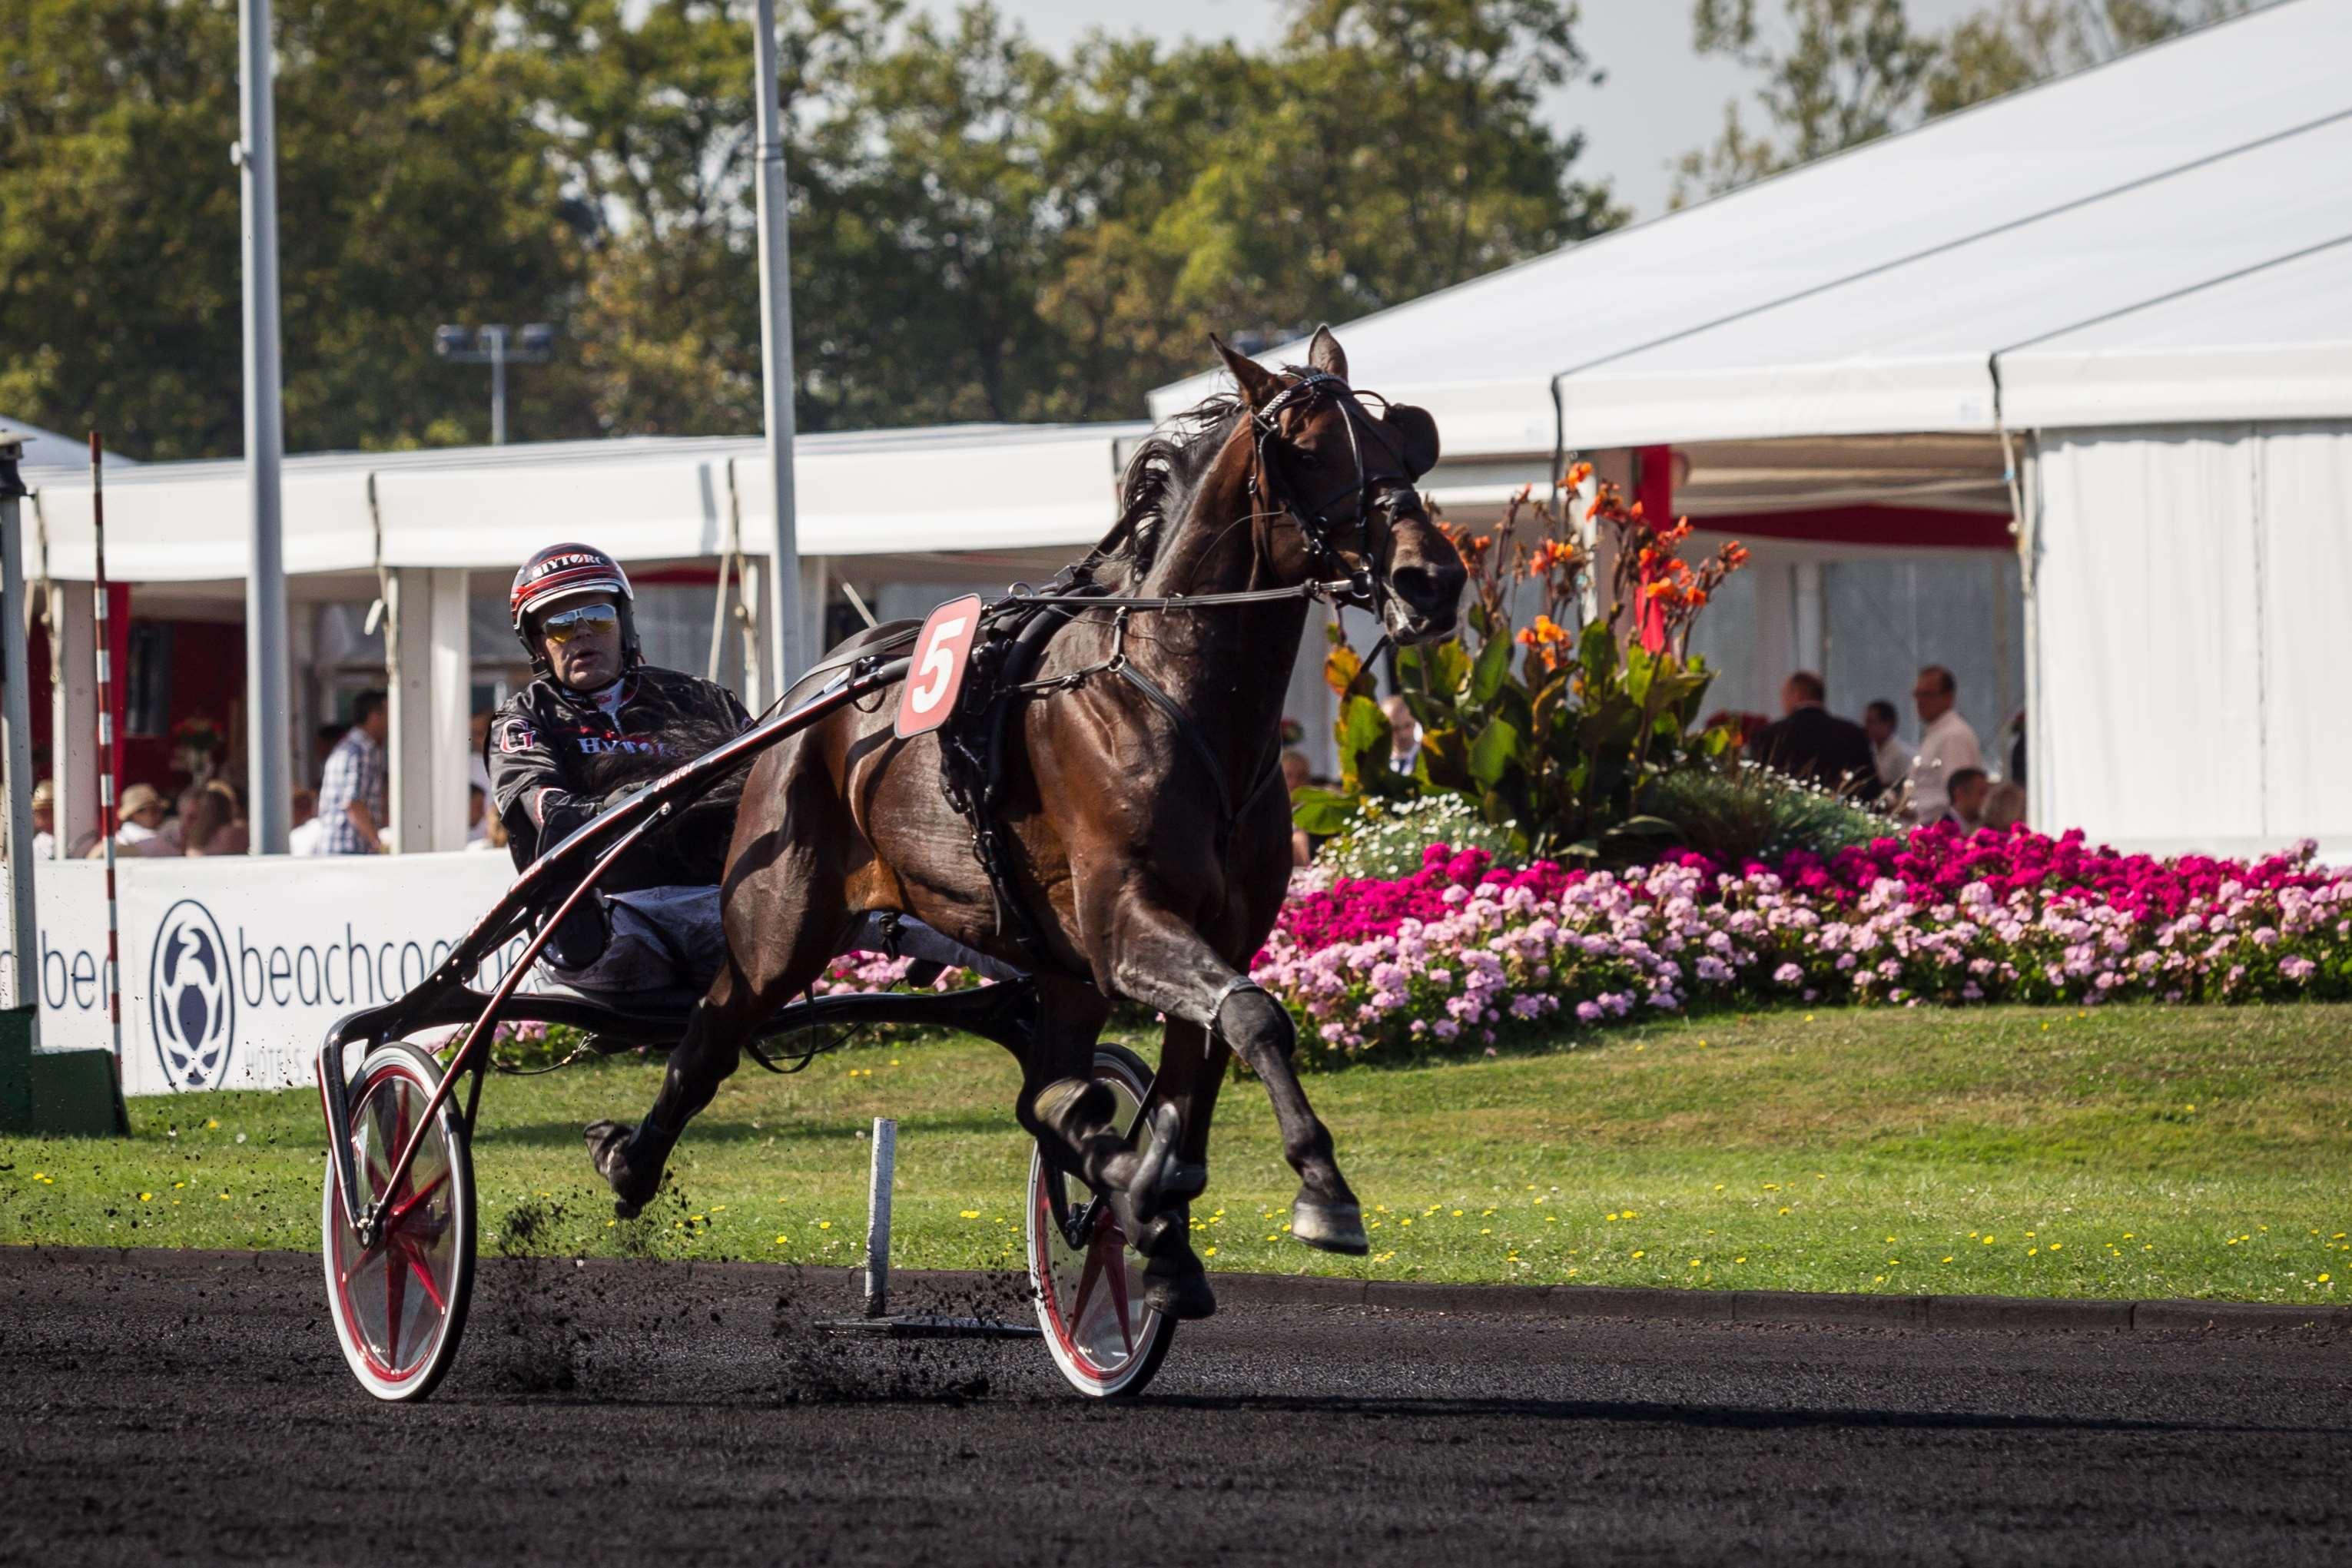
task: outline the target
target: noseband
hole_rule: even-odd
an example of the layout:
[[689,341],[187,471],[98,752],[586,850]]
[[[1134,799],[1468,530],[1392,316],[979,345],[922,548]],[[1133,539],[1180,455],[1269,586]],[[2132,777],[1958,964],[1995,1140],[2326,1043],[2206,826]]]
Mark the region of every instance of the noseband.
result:
[[[1255,465],[1250,478],[1251,493],[1263,502],[1277,507],[1297,525],[1315,577],[1349,584],[1349,600],[1370,606],[1387,591],[1376,566],[1370,531],[1375,512],[1385,507],[1392,523],[1398,497],[1414,493],[1411,480],[1387,476],[1373,480],[1365,463],[1360,430],[1369,431],[1402,471],[1404,456],[1389,434],[1367,413],[1355,391],[1341,378],[1325,371],[1308,371],[1251,414]],[[1308,405],[1327,395],[1340,408],[1355,477],[1310,507],[1276,495],[1270,449],[1284,439],[1279,429],[1279,417],[1291,408]],[[1365,532],[1362,567],[1349,566],[1328,536],[1337,522],[1358,520]],[[1333,507],[1352,497],[1355,503],[1353,518],[1332,518]]]

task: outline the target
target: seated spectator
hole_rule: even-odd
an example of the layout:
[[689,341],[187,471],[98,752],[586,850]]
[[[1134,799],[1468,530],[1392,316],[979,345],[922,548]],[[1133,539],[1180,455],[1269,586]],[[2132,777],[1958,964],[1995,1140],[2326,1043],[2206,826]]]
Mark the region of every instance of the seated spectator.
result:
[[2028,807],[2028,795],[2024,785],[2011,779],[1994,785],[1987,795],[1982,818],[1982,825],[2004,831],[2025,821]]
[[1874,768],[1884,792],[1890,797],[1905,783],[1915,752],[1898,735],[1899,716],[1893,703],[1884,698],[1872,700],[1865,707],[1863,727],[1873,748]]
[[288,852],[297,855],[314,855],[319,853],[323,827],[317,817],[317,795],[310,789],[298,789],[292,791],[290,799],[290,828]]
[[1966,830],[1972,831],[1980,826],[1990,787],[1988,776],[1980,768],[1962,768],[1950,774],[1948,779],[1948,801],[1943,820]]
[[1908,772],[1910,821],[1924,824],[1946,820],[1952,807],[1951,782],[1962,770],[1982,771],[1983,764],[1977,733],[1957,711],[1957,684],[1949,670],[1937,664],[1921,668],[1912,695],[1924,731]]
[[468,800],[468,829],[466,848],[470,849],[488,847],[488,814],[486,810],[487,791],[483,784],[469,784]]
[[1874,799],[1880,790],[1872,746],[1863,727],[1830,714],[1824,706],[1825,686],[1818,674],[1801,670],[1788,676],[1780,693],[1784,717],[1762,729],[1747,746],[1750,758],[1834,791]]
[[1391,726],[1391,769],[1401,774],[1410,774],[1414,770],[1420,748],[1421,727],[1402,695],[1393,695],[1381,701],[1381,707]]
[[31,813],[33,824],[32,853],[35,860],[52,860],[58,857],[55,832],[55,787],[52,779],[43,779],[37,782],[31,795]]
[[[1294,799],[1299,790],[1309,786],[1311,779],[1311,766],[1303,753],[1296,750],[1285,750],[1280,759],[1286,791]],[[1294,826],[1291,832],[1292,859],[1294,866],[1304,866],[1312,862],[1314,843],[1305,830]]]
[[225,780],[216,778],[205,784],[192,808],[184,808],[184,853],[193,856],[244,855],[250,847],[249,829],[242,802],[234,788]]
[[[132,784],[122,795],[115,842],[117,854],[145,858],[174,855],[178,852],[173,841],[163,831],[170,820],[170,808],[162,793],[149,784]],[[101,841],[89,852],[89,859],[103,859],[105,848]]]

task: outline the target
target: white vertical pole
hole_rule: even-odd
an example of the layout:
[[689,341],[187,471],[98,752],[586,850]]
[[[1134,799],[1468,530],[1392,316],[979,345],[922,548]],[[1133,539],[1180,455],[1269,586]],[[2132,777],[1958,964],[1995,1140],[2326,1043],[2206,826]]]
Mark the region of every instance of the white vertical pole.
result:
[[481,334],[488,340],[491,364],[492,395],[491,444],[504,444],[506,441],[506,360],[507,329],[503,325],[484,328]]
[[1792,566],[1795,658],[1798,666],[1826,677],[1822,565],[1818,559],[1809,558],[1797,560]]
[[52,779],[55,796],[55,833],[60,860],[69,854],[73,846],[94,841],[100,823],[97,750],[98,708],[96,677],[94,592],[89,583],[52,580],[48,590],[58,601],[52,618]]
[[250,560],[247,584],[247,754],[252,853],[285,853],[288,848],[290,806],[286,597],[280,502],[280,467],[283,449],[278,264],[276,204],[270,0],[239,0],[241,57],[241,139],[234,156],[241,170],[244,298],[245,444],[250,497]]
[[755,24],[758,252],[762,300],[763,385],[766,431],[771,458],[773,527],[772,611],[774,689],[780,695],[803,664],[793,461],[794,408],[787,191],[780,107],[774,0],[757,0]]
[[25,592],[20,552],[22,535],[19,498],[26,492],[16,471],[22,444],[16,437],[0,437],[0,722],[5,722],[5,820],[9,883],[10,978],[9,1007],[38,1009],[37,927],[35,903],[36,863],[32,853],[30,700],[28,687],[28,640],[24,632]]
[[864,1284],[866,1316],[875,1319],[887,1315],[888,1259],[891,1221],[891,1191],[895,1171],[895,1119],[877,1117],[873,1123],[868,1226]]

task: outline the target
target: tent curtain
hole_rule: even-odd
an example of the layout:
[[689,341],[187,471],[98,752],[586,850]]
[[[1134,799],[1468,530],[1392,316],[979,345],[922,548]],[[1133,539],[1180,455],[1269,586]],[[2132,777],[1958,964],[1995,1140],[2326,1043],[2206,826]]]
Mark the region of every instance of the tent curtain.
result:
[[2210,425],[2043,434],[2035,456],[2038,555],[2035,587],[2037,699],[2032,766],[2043,827],[2084,827],[2093,837],[2150,848],[2240,850],[2309,837],[2352,843],[2352,798],[2343,789],[2352,742],[2326,700],[2347,590],[2352,590],[2352,423],[2297,426]]

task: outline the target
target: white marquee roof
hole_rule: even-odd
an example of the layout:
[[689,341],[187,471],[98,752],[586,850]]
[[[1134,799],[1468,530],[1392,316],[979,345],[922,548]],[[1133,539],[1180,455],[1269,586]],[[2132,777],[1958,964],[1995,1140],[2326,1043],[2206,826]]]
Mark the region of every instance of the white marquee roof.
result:
[[[765,555],[772,528],[765,442],[758,439],[635,438],[482,448],[300,456],[285,461],[282,483],[286,570],[293,574],[372,569],[377,562],[376,512],[381,514],[384,566],[507,570],[549,541],[582,537],[631,561],[718,556],[727,547],[731,465],[746,552]],[[1131,423],[1077,426],[974,425],[803,436],[796,445],[797,539],[805,557],[1086,548],[1114,520],[1114,488],[1125,446],[1149,429]],[[247,568],[247,484],[241,461],[145,465],[107,478],[105,496],[109,574],[126,581],[205,581],[243,577]],[[92,574],[90,493],[85,477],[57,471],[36,476],[37,510],[27,508],[26,570],[39,572],[39,533],[46,531],[49,575],[84,580]]]
[[[1549,451],[1559,431],[1552,403],[1559,386],[1568,444],[1588,449],[1659,441],[1991,429],[1993,354],[2352,235],[2352,0],[2286,0],[2265,9],[1815,163],[1685,211],[1573,246],[1339,328],[1358,384],[1433,408],[1453,457]],[[2202,360],[2174,363],[2177,385],[2147,400],[2191,399],[2203,417],[2252,417],[2272,401],[2245,382],[2210,376]],[[2336,413],[2352,413],[2352,382],[2320,370],[2305,377]],[[1213,383],[1199,376],[1154,393],[1156,413],[1185,407]],[[2315,253],[2311,269],[2337,289],[2352,250]],[[2079,398],[2069,416],[2112,423],[2137,415]],[[1304,355],[1296,343],[1264,356],[1271,362]]]

